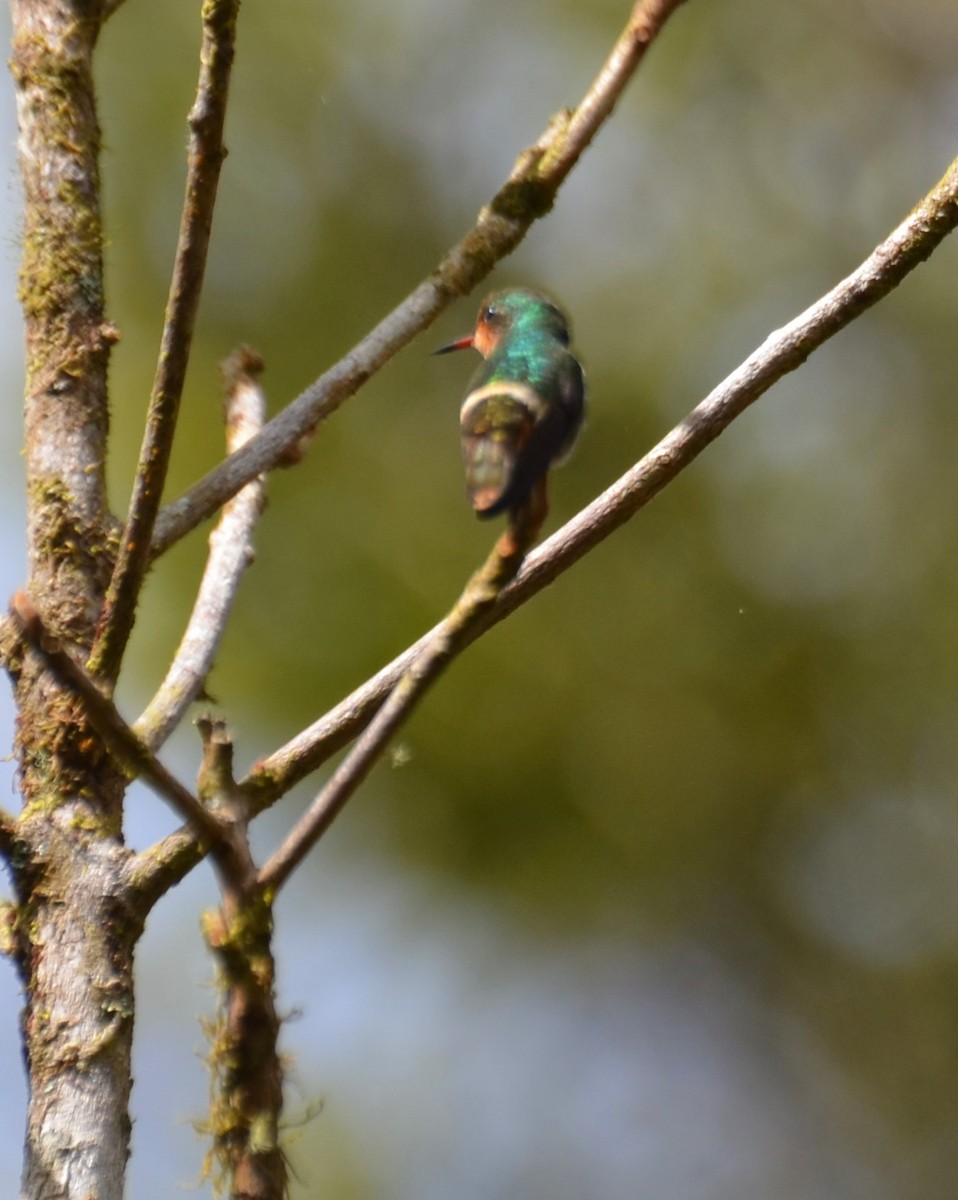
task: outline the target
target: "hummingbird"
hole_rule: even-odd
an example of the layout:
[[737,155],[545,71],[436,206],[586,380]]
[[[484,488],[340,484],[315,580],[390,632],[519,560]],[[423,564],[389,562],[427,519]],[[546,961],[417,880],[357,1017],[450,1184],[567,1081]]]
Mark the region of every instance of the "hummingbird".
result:
[[585,407],[584,370],[570,349],[570,329],[567,317],[550,298],[529,289],[517,288],[491,293],[481,304],[473,333],[437,349],[437,354],[473,347],[484,357],[470,382],[460,412],[460,432],[468,497],[479,518],[490,518],[507,511],[514,515],[527,505],[534,510],[539,525],[547,512],[546,481],[548,469],[568,456],[581,428]]

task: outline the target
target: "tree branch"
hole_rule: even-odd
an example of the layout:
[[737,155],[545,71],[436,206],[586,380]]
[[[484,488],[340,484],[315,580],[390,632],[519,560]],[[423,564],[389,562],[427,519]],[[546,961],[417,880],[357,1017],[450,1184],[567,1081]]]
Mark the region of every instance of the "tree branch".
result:
[[139,594],[150,559],[150,543],[167,473],[204,275],[220,170],[226,154],[222,139],[231,70],[234,54],[235,29],[239,0],[208,0],[203,5],[203,34],[197,95],[189,117],[190,136],[187,184],[174,268],[147,422],[129,509],[89,665],[92,675],[115,681],[132,628]]
[[636,3],[625,27],[593,84],[576,109],[569,115],[567,124],[558,131],[559,136],[547,136],[542,148],[544,169],[548,172],[555,170],[561,172],[563,178],[571,170],[602,125],[611,114],[628,81],[670,15],[684,0],[664,1],[653,3]]
[[193,833],[191,825],[186,824],[146,850],[134,856],[126,866],[124,882],[128,889],[140,898],[144,911],[149,912],[161,897],[184,878],[205,856],[205,847]]
[[611,111],[655,36],[682,0],[640,0],[597,78],[576,110],[560,112],[535,144],[520,155],[506,183],[480,213],[476,225],[446,255],[429,278],[419,286],[342,359],[320,377],[265,426],[261,433],[159,513],[150,552],[155,558],[203,521],[254,477],[281,464],[296,444],[334,411],[418,333],[434,321],[455,298],[466,294],[491,272],[496,263],[516,248],[534,222],[550,211],[560,186]]
[[219,1174],[231,1183],[231,1195],[241,1200],[283,1200],[288,1194],[288,1168],[280,1142],[280,1121],[283,1104],[283,1067],[278,1045],[281,1022],[275,1006],[275,961],[273,951],[273,898],[260,883],[249,848],[246,823],[240,810],[233,772],[233,745],[223,722],[205,717],[198,722],[204,748],[199,794],[235,818],[245,874],[235,880],[222,882],[222,902],[219,909],[203,914],[202,930],[217,963],[218,1013],[211,1030],[209,1062],[212,1078],[209,1130],[213,1140],[207,1170],[213,1169],[215,1192]]
[[[729,424],[782,377],[802,364],[811,353],[896,287],[958,225],[958,159],[940,182],[852,274],[783,328],[777,330],[638,463],[527,558],[518,576],[464,636],[467,645],[537,594],[638,511],[698,456]],[[447,622],[442,622],[297,737],[256,765],[239,786],[248,794],[252,812],[262,811],[365,729],[387,696],[425,647],[443,633]]]
[[110,753],[131,777],[141,777],[190,825],[194,838],[204,844],[224,879],[231,880],[237,875],[237,851],[232,829],[204,807],[159,761],[125,722],[110,699],[101,692],[97,684],[46,630],[38,612],[26,593],[18,592],[12,602],[11,617],[18,632],[40,657],[44,664],[81,702],[85,714]]
[[274,896],[330,825],[381,756],[391,736],[408,719],[419,700],[471,639],[470,632],[494,605],[503,588],[517,575],[526,551],[536,537],[545,509],[532,504],[514,519],[481,569],[472,577],[446,620],[412,663],[357,742],[275,854],[263,866],[258,879],[267,894]]
[[[224,509],[220,521],[210,537],[210,554],[188,625],[167,675],[143,714],[134,724],[133,730],[153,751],[159,748],[180,722],[183,715],[203,689],[235,601],[241,577],[253,559],[252,532],[265,504],[265,484],[258,478],[243,488]],[[241,347],[223,365],[228,452],[237,449],[257,433],[264,423],[266,403],[257,379],[264,366],[259,356],[247,347]]]

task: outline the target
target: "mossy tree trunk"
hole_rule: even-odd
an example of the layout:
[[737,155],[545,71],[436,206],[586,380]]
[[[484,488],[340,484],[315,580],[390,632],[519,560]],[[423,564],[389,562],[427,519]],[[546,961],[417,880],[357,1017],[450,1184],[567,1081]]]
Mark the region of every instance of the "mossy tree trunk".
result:
[[[19,714],[17,740],[23,809],[15,830],[11,857],[19,903],[13,943],[24,984],[23,1040],[30,1085],[22,1194],[30,1200],[120,1200],[129,1149],[132,1023],[132,955],[142,916],[124,908],[123,870],[129,856],[122,843],[121,818],[124,779],[88,725],[79,702],[29,655],[7,646]],[[26,326],[26,462],[28,489],[28,595],[45,623],[82,661],[92,642],[111,567],[114,523],[107,508],[104,477],[107,431],[107,365],[115,332],[105,319],[99,198],[99,140],[91,62],[102,18],[100,0],[11,0],[14,34],[11,66],[16,88],[24,216],[20,295]]]

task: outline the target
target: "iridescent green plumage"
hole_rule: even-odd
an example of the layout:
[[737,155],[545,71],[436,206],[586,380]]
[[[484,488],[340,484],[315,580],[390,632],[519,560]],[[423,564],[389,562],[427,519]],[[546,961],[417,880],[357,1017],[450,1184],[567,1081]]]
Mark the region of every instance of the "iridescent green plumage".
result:
[[482,304],[473,335],[444,347],[443,351],[474,346],[485,358],[472,379],[460,415],[461,440],[466,469],[466,491],[479,517],[489,517],[523,507],[538,486],[544,516],[544,480],[549,467],[563,458],[573,446],[584,416],[585,389],[582,367],[569,349],[570,334],[567,318],[552,301],[538,293],[522,288],[492,294]]

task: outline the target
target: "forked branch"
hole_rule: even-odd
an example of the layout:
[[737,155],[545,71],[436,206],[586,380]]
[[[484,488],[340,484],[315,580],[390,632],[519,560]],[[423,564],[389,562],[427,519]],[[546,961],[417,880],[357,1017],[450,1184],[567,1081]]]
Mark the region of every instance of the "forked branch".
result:
[[18,592],[12,602],[10,618],[17,632],[40,657],[55,677],[79,699],[91,724],[109,751],[132,778],[140,777],[188,823],[194,838],[213,859],[224,879],[229,880],[237,876],[238,862],[232,829],[204,807],[196,797],[176,779],[135,734],[116,709],[112,701],[44,626],[37,610],[25,592]]

